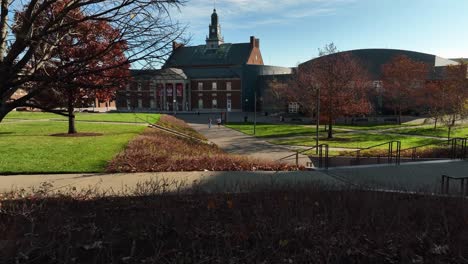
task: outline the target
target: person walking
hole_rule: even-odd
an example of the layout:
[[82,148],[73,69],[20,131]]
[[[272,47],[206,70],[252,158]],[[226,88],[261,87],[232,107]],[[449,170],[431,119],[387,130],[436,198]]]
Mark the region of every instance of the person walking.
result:
[[211,128],[212,124],[212,120],[213,119],[209,118],[208,123],[208,128]]
[[218,128],[220,128],[222,121],[223,120],[219,117],[218,116],[217,121]]

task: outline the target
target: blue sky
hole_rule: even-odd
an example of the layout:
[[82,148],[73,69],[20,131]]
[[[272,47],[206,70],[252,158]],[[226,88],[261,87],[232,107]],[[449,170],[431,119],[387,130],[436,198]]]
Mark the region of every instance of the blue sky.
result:
[[[249,42],[249,36],[254,35],[261,39],[261,49],[265,64],[281,66],[292,66],[317,56],[319,48],[333,41],[340,51],[367,48],[390,48],[411,50],[429,53],[448,58],[457,57],[468,57],[468,0],[217,0],[216,5],[225,41],[230,43]],[[188,25],[188,31],[192,36],[191,45],[203,44],[208,31],[214,0],[191,0],[173,17]]]

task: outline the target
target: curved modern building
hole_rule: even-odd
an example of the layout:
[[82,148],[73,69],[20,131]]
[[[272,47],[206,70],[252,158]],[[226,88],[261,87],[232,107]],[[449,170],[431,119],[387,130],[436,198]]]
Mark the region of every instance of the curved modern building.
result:
[[391,61],[395,56],[406,56],[412,60],[424,63],[433,68],[436,73],[439,67],[445,67],[449,65],[459,65],[458,61],[443,58],[435,55],[419,52],[406,50],[392,49],[358,49],[356,50],[345,51],[313,59],[303,63],[299,66],[318,61],[328,56],[338,56],[347,53],[351,54],[354,58],[358,59],[362,66],[366,68],[371,76],[372,79],[376,80],[380,80],[382,65],[383,65]]

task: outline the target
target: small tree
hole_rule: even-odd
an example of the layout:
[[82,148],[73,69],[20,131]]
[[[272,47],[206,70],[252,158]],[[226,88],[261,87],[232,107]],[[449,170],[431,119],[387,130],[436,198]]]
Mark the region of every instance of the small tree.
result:
[[[109,97],[119,88],[124,87],[129,76],[129,66],[124,53],[128,45],[123,41],[115,41],[120,32],[113,28],[105,21],[93,21],[89,20],[59,34],[60,38],[48,64],[43,73],[54,72],[59,77],[56,81],[49,83],[43,89],[44,96],[33,97],[26,105],[35,106],[47,111],[67,116],[69,120],[68,134],[76,134],[74,108],[85,97]],[[68,20],[78,20],[83,18],[83,14],[77,10],[68,16]],[[60,1],[50,12],[60,13],[64,7],[65,1]],[[58,107],[67,109],[63,111],[53,109]],[[46,85],[40,82],[35,86]],[[90,49],[93,55],[89,58]],[[100,56],[94,56],[94,54],[103,54]]]
[[429,115],[434,121],[434,129],[437,129],[437,124],[442,118],[444,114],[444,106],[446,98],[446,94],[445,87],[440,80],[437,80],[426,83],[423,88],[416,91],[414,98],[416,104],[421,110]]
[[393,57],[391,61],[382,66],[382,76],[384,92],[384,96],[387,105],[394,109],[394,113],[398,115],[398,124],[401,124],[401,120],[402,112],[408,110],[414,103],[415,94],[418,89],[422,89],[427,79],[429,70],[428,66],[424,63],[415,61],[403,55]]
[[452,65],[447,67],[444,80],[442,82],[444,89],[444,94],[442,98],[443,102],[443,116],[442,120],[448,128],[448,138],[450,141],[452,129],[456,124],[457,121],[465,118],[468,114],[468,90],[467,69],[467,65],[462,64],[460,65]]
[[366,70],[362,67],[358,61],[351,53],[347,52],[338,53],[337,49],[333,43],[325,46],[323,50],[319,49],[319,58],[313,60],[307,63],[299,65],[295,79],[296,85],[292,87],[295,96],[302,106],[308,106],[312,113],[312,109],[317,106],[316,100],[318,96],[321,109],[318,118],[324,117],[327,121],[328,129],[328,138],[333,138],[333,123],[337,117],[364,114],[370,113],[371,107],[367,95],[370,84]]
[[[92,65],[97,61],[103,61],[116,44],[123,43],[127,46],[125,50],[126,59],[121,65],[113,64],[115,68],[125,65],[133,64],[142,68],[149,68],[163,63],[171,53],[173,41],[180,41],[185,29],[170,17],[170,12],[177,9],[184,0],[124,0],[120,1],[98,0],[0,0],[0,122],[11,111],[17,107],[25,106],[44,107],[36,104],[33,99],[66,80],[77,81],[71,86],[83,89],[90,89],[86,86],[81,86],[80,79],[93,78],[100,75],[106,77],[108,68]],[[101,21],[108,23],[111,27],[118,30],[118,34],[109,42],[101,44],[106,48],[95,50],[91,48],[86,50],[85,56],[56,67],[55,57],[63,42],[63,38],[78,30],[78,28],[89,23],[97,23]],[[16,92],[27,89],[27,93],[20,96],[14,96]],[[78,19],[74,18],[80,11],[82,16]]]

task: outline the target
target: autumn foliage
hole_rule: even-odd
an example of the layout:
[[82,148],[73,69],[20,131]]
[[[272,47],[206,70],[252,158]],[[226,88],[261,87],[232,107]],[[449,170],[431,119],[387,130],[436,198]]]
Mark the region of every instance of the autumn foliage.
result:
[[415,105],[415,99],[419,90],[423,90],[428,78],[429,69],[428,65],[422,62],[415,61],[403,55],[399,56],[396,56],[389,62],[382,66],[382,77],[384,92],[384,96],[387,107],[391,108],[399,116],[398,121],[401,125],[401,117],[402,113],[410,108],[410,107]]
[[332,127],[336,118],[346,116],[366,115],[372,110],[368,97],[369,87],[370,83],[367,71],[363,68],[358,60],[352,54],[347,52],[337,53],[336,47],[330,43],[324,50],[320,52],[321,57],[304,64],[299,65],[295,78],[295,85],[291,87],[292,97],[299,101],[302,106],[311,109],[308,111],[314,111],[316,106],[316,98],[320,96],[320,119],[325,118],[328,128],[328,138],[333,138],[333,132]]

